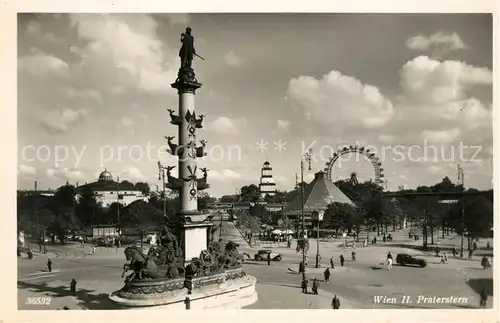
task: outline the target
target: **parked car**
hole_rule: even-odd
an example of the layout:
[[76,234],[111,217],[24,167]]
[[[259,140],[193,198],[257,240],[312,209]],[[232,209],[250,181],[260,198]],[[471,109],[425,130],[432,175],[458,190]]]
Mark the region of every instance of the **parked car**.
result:
[[413,265],[417,266],[422,267],[422,268],[427,266],[427,262],[423,259],[417,258],[411,255],[407,254],[398,254],[396,258],[396,263],[397,263],[402,266]]
[[282,255],[279,253],[272,252],[272,250],[268,249],[260,249],[262,250],[258,250],[254,257],[254,260],[259,261],[266,261],[268,256],[268,254],[270,254],[271,260],[274,261],[281,261],[282,259]]

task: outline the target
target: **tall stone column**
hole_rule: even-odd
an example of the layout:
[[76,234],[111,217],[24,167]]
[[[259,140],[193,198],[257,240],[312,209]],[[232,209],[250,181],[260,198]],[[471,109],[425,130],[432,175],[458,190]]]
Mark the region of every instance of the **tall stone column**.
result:
[[[198,211],[198,191],[208,188],[207,177],[207,169],[198,167],[196,159],[205,156],[205,141],[201,140],[201,146],[196,147],[196,130],[202,128],[203,116],[197,116],[195,108],[195,92],[203,85],[196,80],[194,70],[190,67],[180,67],[176,81],[170,85],[178,91],[178,115],[174,115],[174,110],[169,110],[172,124],[178,126],[178,144],[173,143],[174,137],[167,137],[171,153],[178,157],[178,178],[174,178],[168,173],[168,180],[167,187],[179,191],[181,206],[178,214],[178,220],[175,225],[185,257],[185,261],[189,262],[194,257],[199,257],[201,251],[206,250],[210,234],[212,223],[206,220],[206,215]],[[196,177],[199,170],[204,174],[202,178]],[[168,167],[169,171],[174,167]]]
[[[197,169],[196,154],[196,123],[195,100],[195,91],[202,86],[195,79],[191,80],[179,77],[176,83],[171,85],[178,90],[178,96],[179,116],[181,120],[178,131],[179,140],[178,145],[183,148],[178,153],[178,158],[179,179],[183,180],[184,182],[180,191],[181,207],[180,213],[183,215],[198,215],[198,203],[197,205],[198,190],[196,176]],[[190,73],[185,71],[181,71],[178,73]]]

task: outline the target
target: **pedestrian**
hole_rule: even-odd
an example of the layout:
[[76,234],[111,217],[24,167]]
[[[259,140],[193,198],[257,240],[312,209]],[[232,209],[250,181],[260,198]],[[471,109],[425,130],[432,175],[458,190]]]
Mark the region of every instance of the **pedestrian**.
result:
[[307,291],[308,285],[308,281],[306,277],[304,277],[301,284],[302,291],[304,294],[308,294],[308,289]]
[[387,257],[387,259],[391,259],[392,261],[393,258],[391,252],[388,252]]
[[366,238],[365,238],[363,243],[363,247],[365,247],[366,248],[368,243],[368,239]]
[[443,253],[444,263],[448,263],[446,262],[448,261],[446,253]]
[[473,249],[469,249],[468,252],[468,257],[469,259],[472,258],[473,253]]
[[457,251],[455,247],[453,247],[452,250],[453,257],[456,257],[457,253]]
[[383,237],[383,241],[385,244],[386,240],[386,236],[384,233]]
[[339,260],[340,258],[341,267],[345,266],[344,265],[344,262],[345,260],[343,255],[340,255]]
[[76,285],[77,283],[75,279],[73,278],[70,284],[70,291],[73,297],[74,296],[76,295]]
[[95,254],[96,249],[95,245],[92,245],[92,254]]
[[324,276],[325,282],[329,282],[329,279],[331,274],[329,268],[327,267],[324,272]]
[[269,267],[271,263],[271,256],[269,252],[267,255],[267,263]]
[[487,300],[488,297],[485,286],[480,293],[480,308],[486,308]]
[[331,268],[334,269],[335,269],[334,264],[334,258],[333,255],[330,259]]
[[314,295],[318,295],[318,292],[319,284],[316,279],[313,279],[312,291]]
[[387,266],[387,270],[390,271],[392,269],[392,265],[393,261],[392,256],[391,258],[387,258],[387,263],[386,261]]
[[354,249],[351,254],[352,256],[352,261],[355,262],[356,262],[356,252]]
[[32,259],[33,258],[33,254],[31,250],[29,250],[27,251],[28,259]]
[[47,262],[47,267],[49,272],[53,271],[52,270],[52,262],[50,258],[49,258]]
[[335,309],[340,309],[340,302],[338,298],[337,299],[337,295],[334,295],[334,298],[332,300],[332,308]]
[[445,262],[445,258],[443,253],[441,256],[441,261],[440,261],[443,265]]
[[299,264],[299,273],[303,273],[305,271],[305,267],[303,262],[301,261]]

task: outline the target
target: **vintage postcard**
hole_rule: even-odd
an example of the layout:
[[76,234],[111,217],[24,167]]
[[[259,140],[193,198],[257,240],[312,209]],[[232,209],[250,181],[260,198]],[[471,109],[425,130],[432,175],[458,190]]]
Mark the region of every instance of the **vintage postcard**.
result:
[[[358,320],[493,321],[498,319],[494,286],[494,101],[494,31],[496,22],[493,2],[479,1],[477,11],[471,3],[463,9],[423,7],[406,10],[402,6],[367,9],[358,4],[337,11],[331,6],[324,12],[282,8],[273,12],[235,9],[232,13],[214,12],[207,5],[182,5],[180,11],[137,2],[137,7],[100,2],[37,5],[5,2],[8,30],[1,31],[15,57],[4,67],[12,88],[9,108],[17,141],[10,140],[18,171],[6,193],[12,206],[4,217],[13,221],[5,246],[18,252],[5,258],[6,282],[15,287],[7,297],[12,306],[0,321],[53,321],[75,319],[126,321],[165,319],[165,309],[177,321],[207,317],[202,310],[222,310],[221,319],[233,320],[272,319]],[[271,310],[301,310],[292,314]]]

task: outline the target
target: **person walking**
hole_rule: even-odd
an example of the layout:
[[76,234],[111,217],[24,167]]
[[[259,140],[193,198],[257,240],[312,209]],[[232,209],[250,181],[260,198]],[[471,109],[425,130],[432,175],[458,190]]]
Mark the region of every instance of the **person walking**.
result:
[[314,295],[318,295],[318,292],[319,284],[316,279],[313,279],[312,290],[312,291]]
[[345,266],[344,265],[344,262],[345,260],[343,255],[340,255],[339,260],[340,258],[341,267]]
[[337,296],[338,295],[334,295],[334,298],[332,300],[332,308],[335,309],[340,309],[340,302]]
[[267,255],[267,263],[269,267],[271,263],[271,256],[269,252]]
[[331,274],[329,268],[326,268],[324,272],[324,276],[325,282],[329,282],[329,279]]
[[352,256],[352,261],[355,262],[356,262],[356,253],[355,249],[354,249],[351,254]]
[[76,287],[77,283],[75,279],[73,278],[70,284],[70,291],[73,297],[74,296],[76,295]]
[[302,291],[304,294],[308,294],[308,281],[306,277],[302,280],[301,286],[302,290]]
[[452,250],[453,257],[456,257],[457,253],[457,251],[455,247],[453,247]]
[[387,270],[390,271],[392,268],[393,261],[392,256],[391,258],[387,258],[387,263],[386,261],[387,266]]
[[47,267],[49,272],[52,272],[52,262],[50,258],[49,258],[47,262]]
[[335,268],[334,265],[334,258],[333,255],[330,259],[331,268],[334,269]]
[[363,247],[366,248],[368,244],[368,240],[369,239],[365,238],[363,243]]
[[484,286],[480,294],[480,308],[486,308],[488,295],[487,294],[486,289]]

